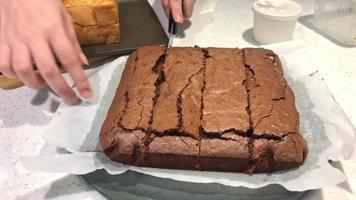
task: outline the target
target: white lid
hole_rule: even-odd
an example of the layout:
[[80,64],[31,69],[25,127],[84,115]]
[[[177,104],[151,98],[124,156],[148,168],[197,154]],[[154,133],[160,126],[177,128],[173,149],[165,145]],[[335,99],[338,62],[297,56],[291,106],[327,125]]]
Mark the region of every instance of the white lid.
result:
[[290,0],[257,0],[253,5],[253,10],[254,12],[263,16],[267,18],[273,19],[284,20],[289,20],[298,18],[299,16],[302,12],[302,7],[297,3]]

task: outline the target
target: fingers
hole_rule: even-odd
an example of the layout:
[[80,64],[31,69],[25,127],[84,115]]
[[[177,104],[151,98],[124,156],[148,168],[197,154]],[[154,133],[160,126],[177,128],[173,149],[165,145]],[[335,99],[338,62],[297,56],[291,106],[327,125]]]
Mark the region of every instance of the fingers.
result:
[[71,76],[82,97],[87,98],[85,99],[91,98],[92,94],[88,81],[85,75],[82,67],[82,63],[79,56],[75,46],[72,43],[64,29],[58,29],[56,35],[49,38],[51,47],[53,48],[55,54],[61,63],[62,65]]
[[69,38],[72,42],[73,45],[74,43],[75,48],[78,53],[80,61],[84,64],[89,65],[88,59],[86,57],[82,51],[74,28],[72,19],[68,13],[64,13],[65,21],[65,25]]
[[[62,18],[69,17],[60,12],[64,10],[63,4],[59,1],[46,1],[47,5],[41,4],[31,7],[31,4],[25,4],[22,8],[16,3],[9,3],[7,9],[9,12],[1,12],[0,21],[0,68],[1,72],[9,76],[18,77],[25,83],[32,88],[38,88],[43,86],[45,81],[53,91],[67,102],[71,104],[77,102],[77,98],[74,92],[65,80],[55,60],[55,55],[62,65],[71,76],[75,84],[84,98],[89,98],[91,95],[90,87],[82,68],[82,63],[87,61],[79,46],[71,20]],[[39,75],[32,68],[32,57],[38,69]],[[23,26],[30,23],[34,26],[29,27]],[[32,3],[40,3],[36,1]],[[3,15],[8,18],[5,19]]]
[[188,18],[187,19],[191,17],[193,12],[193,10],[196,0],[184,0],[183,5],[183,14],[184,18]]
[[34,72],[32,62],[30,51],[24,44],[20,43],[18,44],[14,44],[12,47],[12,65],[13,69],[17,76],[19,78],[28,86],[33,89],[39,89],[45,86],[46,85],[43,79],[39,75]]
[[37,39],[31,46],[31,51],[35,61],[38,69],[40,73],[43,78],[54,92],[59,96],[64,99],[65,102],[69,104],[75,104],[78,100],[73,90],[69,87],[67,83],[64,79],[56,63],[53,55],[51,49],[46,40],[41,39]]
[[162,6],[167,17],[169,17],[170,13],[170,11],[169,0],[162,0],[161,3],[162,1]]
[[3,42],[0,42],[0,71],[6,76],[10,78],[17,78],[15,73],[14,72],[12,68],[11,59],[11,50],[9,46]]
[[193,10],[196,0],[162,0],[162,5],[166,15],[169,16],[171,12],[174,20],[175,21],[179,23],[183,23],[184,19],[190,18],[192,16]]
[[184,20],[182,8],[182,0],[170,0],[169,2],[170,10],[172,14],[174,21],[179,23],[183,23]]

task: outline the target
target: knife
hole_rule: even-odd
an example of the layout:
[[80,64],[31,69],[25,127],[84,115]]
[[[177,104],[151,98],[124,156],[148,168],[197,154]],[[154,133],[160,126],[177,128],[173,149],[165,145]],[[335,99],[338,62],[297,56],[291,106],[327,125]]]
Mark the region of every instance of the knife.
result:
[[175,35],[177,32],[177,25],[173,18],[171,11],[169,17],[168,31],[169,37],[166,48],[165,54],[165,58],[166,58],[168,51],[168,49],[172,47],[172,43]]

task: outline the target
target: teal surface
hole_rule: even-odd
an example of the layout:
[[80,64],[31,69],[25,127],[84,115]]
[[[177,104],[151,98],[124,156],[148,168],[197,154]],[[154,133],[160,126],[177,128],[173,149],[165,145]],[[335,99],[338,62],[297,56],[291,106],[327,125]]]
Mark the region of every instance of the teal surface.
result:
[[159,178],[132,171],[128,171],[119,175],[110,175],[104,170],[99,170],[83,176],[85,180],[91,184],[101,193],[109,199],[113,200],[132,199],[138,200],[159,199],[186,200],[190,199],[203,200],[209,199],[218,200],[261,200],[259,199],[268,200],[291,200],[300,199],[305,192],[292,192],[285,189],[279,185],[271,185],[257,189],[252,189],[241,187],[232,187],[214,183],[205,184],[175,181],[175,180]]

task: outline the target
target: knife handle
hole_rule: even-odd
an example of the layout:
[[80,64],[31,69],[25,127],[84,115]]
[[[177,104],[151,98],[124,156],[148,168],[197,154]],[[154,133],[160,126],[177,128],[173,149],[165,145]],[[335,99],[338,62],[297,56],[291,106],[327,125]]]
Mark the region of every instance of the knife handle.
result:
[[174,35],[177,33],[177,27],[176,23],[173,18],[172,14],[170,11],[169,21],[168,32]]

